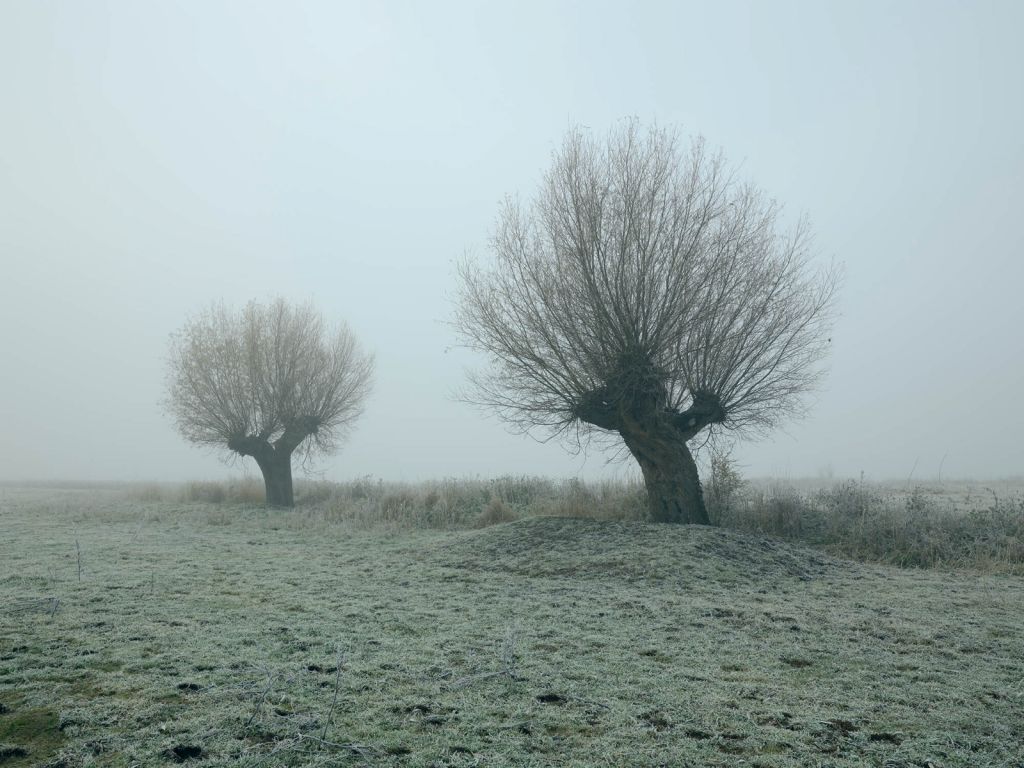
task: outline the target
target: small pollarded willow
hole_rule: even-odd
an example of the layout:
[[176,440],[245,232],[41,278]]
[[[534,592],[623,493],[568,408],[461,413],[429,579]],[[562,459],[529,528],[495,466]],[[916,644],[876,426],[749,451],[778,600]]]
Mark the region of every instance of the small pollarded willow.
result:
[[194,317],[172,336],[169,357],[167,407],[182,435],[193,443],[225,448],[235,454],[254,457],[264,476],[268,506],[293,506],[291,457],[297,453],[305,460],[317,454],[334,452],[360,416],[372,382],[373,358],[361,350],[350,330],[344,324],[331,331],[311,304],[292,305],[280,298],[266,304],[251,302],[238,313],[218,303]]
[[748,433],[766,430],[799,410],[801,396],[817,383],[828,341],[837,276],[832,268],[812,268],[809,229],[804,220],[785,232],[779,226],[779,207],[754,187],[736,180],[719,155],[709,154],[699,139],[685,149],[671,130],[642,129],[633,121],[601,143],[579,129],[570,132],[531,203],[504,202],[491,244],[495,260],[491,266],[468,260],[461,267],[456,325],[467,344],[487,354],[490,366],[472,376],[472,400],[494,409],[509,422],[526,430],[542,428],[580,441],[594,432],[618,434],[640,465],[647,487],[652,520],[708,523],[697,468],[686,442],[710,427]]

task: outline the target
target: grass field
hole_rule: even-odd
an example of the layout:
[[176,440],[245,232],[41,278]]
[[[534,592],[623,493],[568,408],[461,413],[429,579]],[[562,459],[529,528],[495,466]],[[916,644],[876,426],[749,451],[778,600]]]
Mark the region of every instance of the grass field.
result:
[[0,766],[273,765],[488,766],[882,766],[886,768],[1024,766],[1024,577],[1003,573],[904,569],[839,560],[817,549],[738,531],[538,515],[481,528],[452,530],[354,521],[315,499],[293,511],[267,511],[253,505],[196,503],[117,491],[0,488]]

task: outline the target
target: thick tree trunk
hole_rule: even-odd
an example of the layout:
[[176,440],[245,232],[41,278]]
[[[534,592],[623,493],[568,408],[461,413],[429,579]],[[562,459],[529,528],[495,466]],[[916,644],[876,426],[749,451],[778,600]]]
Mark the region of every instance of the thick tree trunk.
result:
[[285,434],[273,444],[258,436],[239,436],[228,439],[227,448],[243,456],[250,456],[255,459],[264,477],[267,507],[294,507],[291,461],[291,454],[308,433],[290,432],[286,430]]
[[575,417],[602,430],[618,432],[641,468],[647,490],[650,519],[658,522],[710,524],[697,468],[686,443],[708,425],[724,422],[727,415],[718,396],[706,390],[691,390],[689,405],[683,410],[670,406],[668,374],[652,362],[647,352],[635,351],[620,358],[602,385],[580,395],[572,410]]
[[294,503],[291,458],[290,454],[273,450],[269,450],[261,456],[255,457],[264,477],[266,496],[266,505],[272,507],[293,507]]
[[647,490],[650,520],[657,522],[710,524],[696,464],[684,440],[674,434],[655,436],[648,434],[623,435],[627,446],[640,465]]

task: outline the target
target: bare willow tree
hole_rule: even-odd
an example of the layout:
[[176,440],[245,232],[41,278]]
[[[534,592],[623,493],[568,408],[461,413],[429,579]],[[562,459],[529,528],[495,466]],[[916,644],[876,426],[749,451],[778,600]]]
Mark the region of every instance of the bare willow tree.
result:
[[334,452],[360,415],[371,386],[374,359],[361,350],[350,330],[344,324],[331,331],[311,304],[291,305],[281,298],[266,304],[251,302],[238,313],[218,304],[193,317],[171,338],[166,406],[182,435],[193,443],[225,448],[236,455],[253,457],[264,476],[267,505],[293,507],[292,454],[307,460],[317,454]]
[[600,143],[582,130],[570,131],[534,199],[525,206],[510,198],[502,207],[491,245],[495,260],[490,266],[471,260],[461,266],[456,325],[467,344],[487,354],[490,366],[473,375],[469,399],[492,408],[515,426],[567,437],[578,445],[595,434],[618,435],[640,465],[648,493],[651,518],[655,521],[709,523],[696,464],[687,442],[714,429],[745,434],[765,431],[800,409],[800,397],[815,385],[827,344],[836,284],[834,269],[812,267],[808,225],[802,220],[784,232],[778,205],[729,171],[720,155],[708,153],[699,139],[684,147],[672,130],[642,128],[632,121]]

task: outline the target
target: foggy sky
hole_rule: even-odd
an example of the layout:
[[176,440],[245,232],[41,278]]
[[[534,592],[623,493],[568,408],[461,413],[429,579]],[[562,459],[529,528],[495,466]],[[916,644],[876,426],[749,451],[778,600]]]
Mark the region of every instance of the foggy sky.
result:
[[168,335],[190,314],[219,299],[238,306],[252,298],[312,299],[328,318],[344,319],[377,358],[377,385],[351,441],[317,467],[330,480],[371,474],[388,479],[515,474],[623,476],[635,470],[598,452],[572,457],[559,446],[509,434],[499,422],[451,398],[476,356],[460,348],[449,325],[455,261],[468,252],[484,256],[500,200],[508,193],[531,196],[569,126],[586,125],[601,134],[629,116],[703,135],[750,179],[814,224],[820,259],[839,261],[846,269],[828,376],[806,419],[736,453],[747,475],[907,477],[990,477],[1024,474],[1024,268],[1021,214],[1024,197],[1024,58],[1017,38],[1024,27],[1024,4],[981,2],[645,2],[85,3],[0,1],[0,479],[185,480],[241,473],[182,440],[161,410]]

